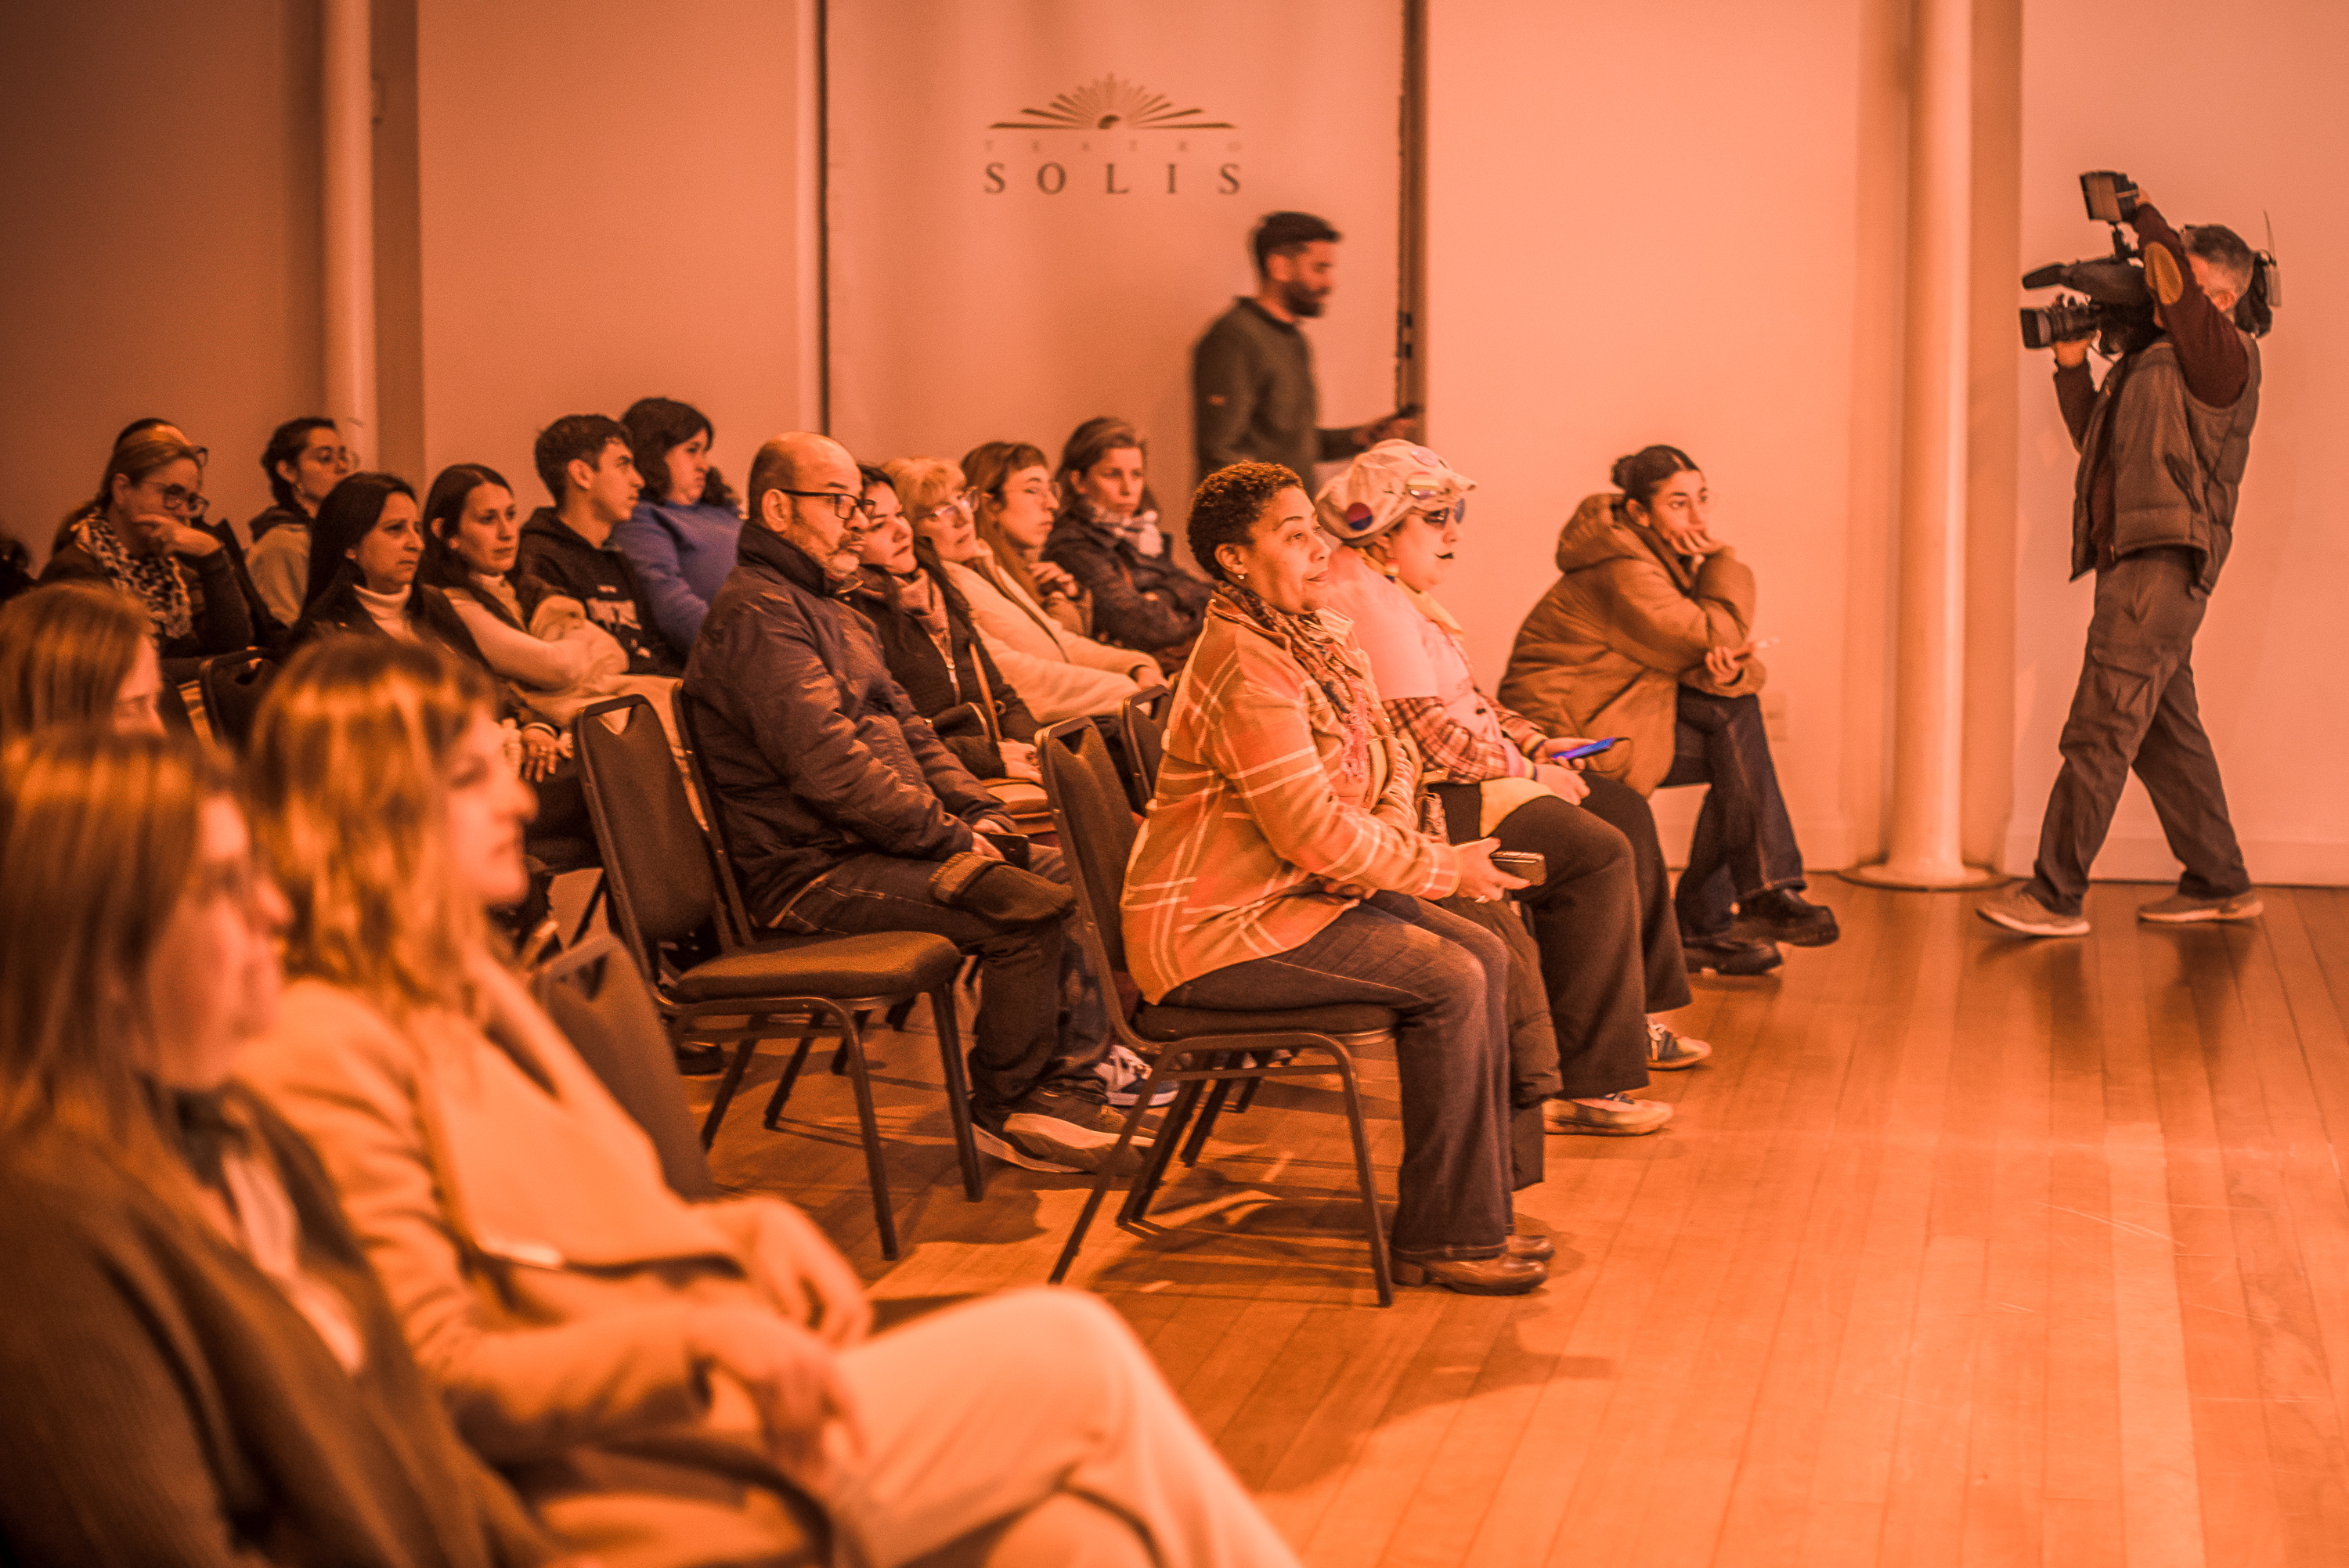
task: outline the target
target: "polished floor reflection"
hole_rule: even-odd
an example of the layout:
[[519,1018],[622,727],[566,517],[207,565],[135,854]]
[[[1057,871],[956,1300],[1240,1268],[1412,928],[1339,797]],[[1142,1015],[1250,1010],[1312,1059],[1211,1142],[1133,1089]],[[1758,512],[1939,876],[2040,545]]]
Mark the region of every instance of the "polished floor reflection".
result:
[[[2002,938],[1970,913],[1971,896],[1893,894],[1825,882],[1847,934],[1838,947],[1793,954],[1776,980],[1706,983],[1681,1022],[1718,1047],[1711,1065],[1655,1081],[1679,1117],[1653,1139],[1551,1140],[1547,1182],[1521,1197],[1522,1227],[1554,1233],[1560,1255],[1545,1292],[1512,1301],[1405,1290],[1392,1311],[1372,1306],[1333,1091],[1273,1087],[1169,1187],[1147,1234],[1098,1226],[1074,1278],[1107,1295],[1134,1323],[1211,1435],[1312,1564],[2336,1564],[2349,1559],[2349,1203],[2334,1141],[2349,1135],[2349,890],[2268,890],[2265,919],[2242,927],[2139,928],[2130,912],[2157,888],[2096,886],[2086,940],[2033,944]],[[714,1150],[720,1181],[782,1191],[817,1212],[896,1312],[1045,1276],[1082,1194],[1079,1181],[995,1167],[984,1205],[962,1201],[926,1039],[878,1035],[873,1046],[905,1257],[879,1260],[846,1081],[811,1068],[779,1133],[757,1119],[782,1055],[761,1055]],[[1391,1068],[1370,1066],[1373,1112],[1394,1090]],[[1398,1130],[1378,1126],[1390,1181]]]

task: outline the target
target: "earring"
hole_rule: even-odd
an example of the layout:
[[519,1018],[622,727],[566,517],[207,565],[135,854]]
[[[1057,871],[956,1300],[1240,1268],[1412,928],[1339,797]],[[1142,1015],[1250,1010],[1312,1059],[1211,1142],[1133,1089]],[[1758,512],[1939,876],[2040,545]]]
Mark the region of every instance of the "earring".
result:
[[1245,571],[1240,571],[1234,573],[1235,580],[1243,583],[1247,580],[1247,574]]

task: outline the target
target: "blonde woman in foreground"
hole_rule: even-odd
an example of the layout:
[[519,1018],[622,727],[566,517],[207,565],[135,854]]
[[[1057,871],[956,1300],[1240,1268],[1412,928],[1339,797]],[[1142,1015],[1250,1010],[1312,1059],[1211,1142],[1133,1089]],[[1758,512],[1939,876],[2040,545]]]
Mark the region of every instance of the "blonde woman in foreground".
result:
[[440,649],[355,638],[309,648],[280,676],[254,738],[260,835],[294,906],[282,1021],[250,1068],[255,1083],[318,1147],[425,1367],[442,1383],[461,1433],[510,1476],[560,1537],[613,1567],[695,1563],[1253,1565],[1295,1561],[1184,1412],[1120,1318],[1094,1298],[1073,1291],[1021,1290],[952,1309],[868,1340],[871,1313],[854,1271],[796,1208],[760,1197],[689,1205],[664,1185],[653,1148],[491,949],[481,908],[518,895],[530,793],[504,766],[487,679]]

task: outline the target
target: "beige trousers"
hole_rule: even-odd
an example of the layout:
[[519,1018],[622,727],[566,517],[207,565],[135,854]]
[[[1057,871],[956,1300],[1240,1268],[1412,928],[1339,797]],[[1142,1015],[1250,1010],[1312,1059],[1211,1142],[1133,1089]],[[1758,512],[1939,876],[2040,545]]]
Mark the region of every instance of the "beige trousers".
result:
[[839,1568],[957,1568],[982,1564],[1062,1565],[1066,1568],[1294,1568],[1298,1561],[1196,1427],[1122,1317],[1094,1296],[1074,1290],[1039,1288],[1006,1293],[923,1318],[846,1353],[840,1363],[858,1398],[865,1451],[851,1480],[824,1501],[837,1528]]

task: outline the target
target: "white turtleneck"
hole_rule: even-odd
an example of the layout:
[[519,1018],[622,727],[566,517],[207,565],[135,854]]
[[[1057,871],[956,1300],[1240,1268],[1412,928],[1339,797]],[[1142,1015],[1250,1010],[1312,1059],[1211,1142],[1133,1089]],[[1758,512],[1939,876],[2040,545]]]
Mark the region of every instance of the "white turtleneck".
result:
[[406,613],[412,593],[412,587],[389,594],[375,592],[361,584],[354,584],[354,591],[360,603],[381,629],[393,637],[409,641],[420,641],[419,634]]

